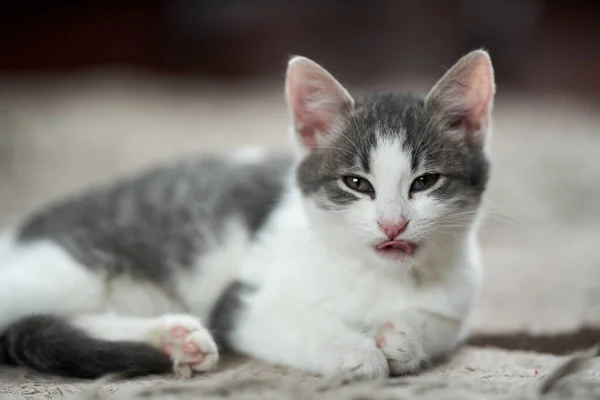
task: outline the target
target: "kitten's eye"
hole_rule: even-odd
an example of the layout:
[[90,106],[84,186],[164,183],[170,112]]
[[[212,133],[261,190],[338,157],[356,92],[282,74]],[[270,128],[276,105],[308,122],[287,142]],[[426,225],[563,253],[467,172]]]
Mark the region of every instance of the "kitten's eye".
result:
[[374,189],[368,180],[355,176],[344,176],[342,179],[345,185],[349,188],[357,192],[362,193],[370,194],[374,193]]
[[420,176],[415,179],[411,185],[410,189],[410,193],[420,192],[430,188],[439,180],[440,176],[439,174],[425,174]]

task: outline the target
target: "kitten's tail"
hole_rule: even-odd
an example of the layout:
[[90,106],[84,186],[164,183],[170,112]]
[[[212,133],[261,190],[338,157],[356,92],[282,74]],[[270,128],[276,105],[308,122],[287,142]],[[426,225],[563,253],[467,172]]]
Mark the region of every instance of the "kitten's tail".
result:
[[98,378],[108,374],[115,374],[125,377],[129,377],[168,372],[172,370],[172,363],[168,356],[148,344],[136,342],[99,340],[70,325],[67,320],[52,316],[42,315],[28,317],[10,326],[0,334],[0,363],[31,368],[44,373],[83,378]]

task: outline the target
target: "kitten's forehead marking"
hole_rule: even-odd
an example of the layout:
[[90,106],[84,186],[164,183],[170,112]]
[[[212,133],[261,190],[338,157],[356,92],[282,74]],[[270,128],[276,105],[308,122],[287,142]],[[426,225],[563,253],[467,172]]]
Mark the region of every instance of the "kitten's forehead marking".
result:
[[392,202],[397,200],[401,194],[401,189],[406,186],[406,181],[410,179],[411,171],[411,156],[405,149],[403,141],[404,132],[396,132],[392,134],[389,132],[376,131],[376,143],[370,155],[371,159],[372,173],[376,181],[375,184],[377,188],[378,198],[381,202]]
[[[355,114],[356,125],[363,130],[361,140],[365,142],[364,150],[368,152],[367,159],[371,159],[371,152],[379,140],[384,137],[396,138],[401,140],[404,149],[409,155],[411,159],[411,168],[414,172],[418,167],[420,162],[419,155],[419,149],[429,138],[423,136],[422,131],[431,129],[423,129],[424,127],[431,128],[427,122],[422,98],[409,94],[382,93],[384,94],[373,94],[361,97],[357,103]],[[366,173],[370,171],[365,168]]]

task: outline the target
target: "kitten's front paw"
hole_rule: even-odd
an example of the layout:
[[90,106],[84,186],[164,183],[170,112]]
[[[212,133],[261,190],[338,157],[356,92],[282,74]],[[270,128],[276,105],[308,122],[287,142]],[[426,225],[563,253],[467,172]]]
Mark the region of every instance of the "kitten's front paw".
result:
[[335,351],[339,357],[331,357],[327,371],[329,375],[349,375],[361,378],[376,378],[389,376],[389,369],[388,362],[382,351],[376,348],[371,342],[370,346],[366,346],[363,348],[341,348]]
[[213,368],[216,364],[219,358],[217,346],[211,335],[204,327],[198,319],[189,315],[170,314],[159,318],[157,324],[149,333],[149,338],[151,343],[168,354],[173,361],[175,372],[187,373],[179,369],[182,367],[187,368],[197,372],[204,372]]
[[417,372],[426,358],[421,345],[417,339],[413,337],[407,330],[396,329],[393,324],[387,323],[381,328],[377,337],[377,346],[383,353],[389,362],[390,374],[394,376],[400,375],[404,375]]

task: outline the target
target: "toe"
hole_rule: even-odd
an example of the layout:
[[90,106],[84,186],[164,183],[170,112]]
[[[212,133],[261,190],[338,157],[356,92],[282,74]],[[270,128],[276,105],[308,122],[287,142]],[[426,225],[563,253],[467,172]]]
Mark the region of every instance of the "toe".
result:
[[200,349],[198,345],[193,342],[188,341],[188,342],[183,343],[181,346],[182,351],[184,351],[186,353],[191,354],[200,353]]
[[209,353],[201,355],[203,357],[199,357],[189,363],[192,369],[197,372],[206,372],[212,370],[215,365],[217,364],[219,357],[217,353]]
[[201,353],[198,355],[197,355],[194,359],[189,362],[189,365],[193,366],[197,366],[203,363],[205,359],[204,355]]
[[170,335],[173,337],[183,337],[189,334],[189,330],[181,326],[175,326],[170,329]]

